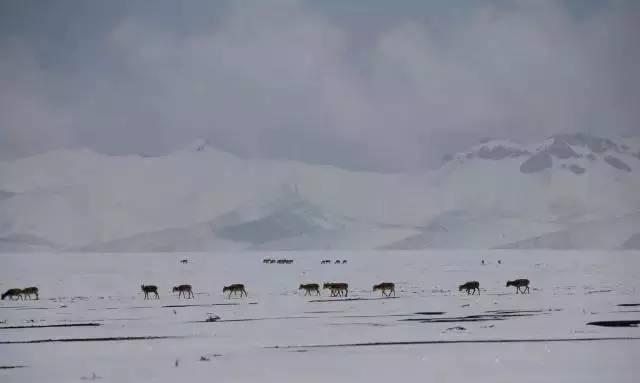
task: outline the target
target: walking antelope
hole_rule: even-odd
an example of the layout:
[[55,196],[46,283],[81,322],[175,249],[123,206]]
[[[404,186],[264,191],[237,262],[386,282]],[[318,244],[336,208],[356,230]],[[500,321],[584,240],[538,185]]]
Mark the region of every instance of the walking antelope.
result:
[[391,292],[395,297],[395,284],[391,282],[383,282],[373,286],[373,292],[380,290],[383,297],[384,296],[391,296]]
[[[516,294],[521,293],[529,293],[529,285],[530,281],[527,279],[518,279],[511,281],[507,281],[506,286],[507,287],[512,286],[516,287]],[[523,290],[520,289],[523,288]]]
[[154,294],[156,299],[159,299],[158,289],[157,286],[153,285],[147,285],[141,284],[141,289],[144,293],[144,299],[149,299],[149,294],[153,293]]
[[32,295],[35,295],[35,299],[38,300],[39,298],[39,291],[37,287],[29,287],[22,289],[21,293],[23,297],[23,299],[26,299],[28,297],[30,300]]
[[194,298],[194,295],[192,291],[192,286],[188,284],[184,284],[177,286],[173,287],[173,292],[178,292],[178,298],[182,297],[180,296],[187,298],[185,299]]
[[231,284],[231,285],[223,287],[223,294],[228,292],[228,296],[226,297],[230,298],[232,292],[235,296],[239,291],[242,298],[242,295],[248,296],[246,291],[245,288],[244,284]]
[[343,291],[346,298],[348,295],[348,284],[346,283],[324,283],[323,285],[323,289],[329,289],[331,293],[330,295],[331,297],[342,296]]
[[22,293],[22,289],[17,288],[13,288],[6,291],[6,292],[1,295],[1,299],[3,300],[7,297],[12,300],[23,299]]
[[474,295],[477,290],[479,295],[480,295],[479,281],[469,281],[459,286],[459,291],[466,290],[467,294],[470,294],[470,291],[473,291],[472,295]]
[[315,283],[311,283],[309,284],[300,284],[299,289],[300,290],[305,290],[305,296],[307,295],[311,295],[312,292],[315,292],[319,297],[320,293],[320,288],[319,284]]

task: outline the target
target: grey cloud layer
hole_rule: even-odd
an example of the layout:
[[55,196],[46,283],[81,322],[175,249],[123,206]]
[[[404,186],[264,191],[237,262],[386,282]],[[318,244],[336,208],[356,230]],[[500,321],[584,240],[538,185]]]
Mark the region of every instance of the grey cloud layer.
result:
[[434,8],[426,10],[403,5],[405,12],[390,12],[388,3],[355,4],[356,11],[296,1],[256,2],[192,3],[187,8],[151,7],[135,2],[133,7],[115,6],[96,28],[101,12],[91,11],[83,24],[69,15],[70,31],[62,37],[21,34],[2,29],[0,48],[9,54],[0,56],[0,157],[5,159],[60,147],[88,146],[108,153],[164,153],[199,137],[206,137],[219,147],[247,155],[287,158],[359,168],[386,170],[409,169],[432,165],[443,152],[484,135],[496,135],[528,140],[559,132],[584,131],[610,135],[639,133],[640,77],[640,50],[633,39],[640,34],[640,8],[632,2],[612,2],[579,14],[559,2],[489,2],[481,6],[467,5],[463,12]]

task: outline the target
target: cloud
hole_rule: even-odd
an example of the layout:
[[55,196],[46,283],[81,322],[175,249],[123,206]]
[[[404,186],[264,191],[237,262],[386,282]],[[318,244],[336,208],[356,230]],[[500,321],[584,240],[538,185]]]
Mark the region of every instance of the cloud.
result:
[[[639,133],[640,77],[638,73],[640,50],[632,39],[640,33],[640,7],[630,2],[614,2],[578,13],[558,1],[530,2],[490,2],[482,6],[468,5],[465,12],[413,9],[405,3],[404,12],[379,12],[376,17],[344,17],[346,11],[325,9],[301,1],[233,2],[225,6],[183,9],[178,24],[171,24],[171,17],[124,8],[98,33],[90,34],[92,41],[74,50],[76,40],[81,41],[84,24],[62,44],[54,39],[50,45],[60,44],[60,51],[43,55],[33,38],[14,38],[0,46],[12,52],[0,59],[0,149],[5,159],[58,147],[88,146],[109,153],[164,153],[200,136],[208,138],[219,147],[249,156],[288,158],[351,167],[381,170],[412,169],[434,165],[442,152],[468,143],[458,137],[505,136],[521,140],[538,139],[557,132],[582,131],[611,135]],[[366,14],[371,15],[380,4],[372,3]]]

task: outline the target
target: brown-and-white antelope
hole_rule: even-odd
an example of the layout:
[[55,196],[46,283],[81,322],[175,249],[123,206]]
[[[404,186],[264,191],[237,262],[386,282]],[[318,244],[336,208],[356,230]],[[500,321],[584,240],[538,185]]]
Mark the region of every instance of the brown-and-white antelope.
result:
[[391,296],[392,292],[395,297],[395,284],[391,282],[383,282],[373,286],[373,292],[377,291],[381,291],[382,296]]
[[[480,296],[480,286],[478,281],[469,281],[459,286],[459,291],[466,290],[467,294],[470,295],[468,294],[474,295],[476,291],[477,291]],[[470,292],[473,291],[473,293]]]
[[149,299],[149,294],[153,293],[154,294],[156,299],[159,299],[158,288],[157,286],[153,285],[146,285],[142,284],[141,287],[142,292],[143,290],[144,296],[144,300]]
[[35,300],[39,300],[39,291],[38,287],[33,286],[31,287],[23,288],[21,293],[23,297],[23,299],[29,298],[30,300],[35,294]]
[[230,298],[232,293],[235,295],[239,292],[241,297],[242,297],[244,293],[244,296],[248,296],[245,288],[244,284],[231,284],[231,285],[223,287],[223,294],[228,292],[228,294],[227,298]]
[[1,295],[1,299],[3,300],[8,297],[10,298],[8,299],[14,300],[23,299],[22,290],[22,289],[17,288],[13,288],[6,291],[6,292]]
[[299,289],[300,290],[305,290],[305,296],[309,295],[313,292],[315,292],[319,297],[320,293],[320,288],[319,284],[315,283],[311,283],[307,284],[300,284]]
[[175,286],[173,288],[173,292],[178,292],[178,298],[183,297],[187,299],[192,298],[194,298],[194,295],[192,291],[192,286],[188,284],[181,284],[183,285]]
[[330,291],[330,296],[332,297],[341,296],[344,292],[344,296],[347,297],[348,295],[348,284],[346,283],[324,283],[323,285],[323,289],[329,289]]
[[[521,293],[530,293],[529,288],[530,281],[527,279],[517,279],[512,281],[508,281],[507,280],[506,287],[513,286],[516,288],[516,294]],[[523,288],[523,290],[520,289]]]

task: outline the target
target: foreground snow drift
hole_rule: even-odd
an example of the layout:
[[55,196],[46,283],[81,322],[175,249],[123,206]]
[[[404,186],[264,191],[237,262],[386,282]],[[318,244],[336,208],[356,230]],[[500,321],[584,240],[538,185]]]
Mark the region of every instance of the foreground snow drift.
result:
[[[640,372],[634,362],[640,348],[640,328],[595,326],[589,322],[623,323],[640,319],[640,254],[636,252],[502,252],[339,252],[208,254],[50,254],[1,256],[0,289],[38,285],[42,293],[39,301],[0,301],[0,382],[103,380],[117,382],[164,382],[213,380],[240,382],[269,381],[355,381],[380,382],[398,378],[458,382],[473,378],[475,382],[524,381],[634,382]],[[300,283],[347,282],[350,287],[349,298],[330,298],[326,289],[320,297],[304,295],[297,289]],[[521,276],[531,279],[531,295],[516,295],[504,282]],[[384,281],[395,281],[397,298],[383,298],[371,292],[372,285]],[[249,297],[225,299],[221,287],[233,283],[245,283]],[[172,285],[191,283],[197,296],[192,300],[179,300],[171,292]],[[458,292],[458,285],[469,280],[479,280],[482,294],[471,296]],[[160,300],[144,300],[140,284],[158,284]],[[264,257],[294,259],[291,265],[262,264]],[[323,259],[348,259],[348,264],[319,264]]]

